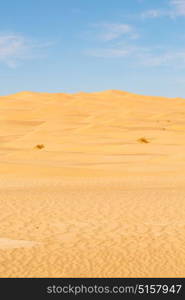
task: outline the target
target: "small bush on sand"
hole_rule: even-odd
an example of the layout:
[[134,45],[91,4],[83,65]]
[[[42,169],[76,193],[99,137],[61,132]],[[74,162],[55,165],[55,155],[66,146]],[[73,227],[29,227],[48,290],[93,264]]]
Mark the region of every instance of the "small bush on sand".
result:
[[148,141],[145,137],[142,137],[138,139],[138,142],[141,143],[145,143],[145,144],[149,143],[149,139]]
[[40,150],[46,147],[42,144],[37,144],[35,147],[35,148]]

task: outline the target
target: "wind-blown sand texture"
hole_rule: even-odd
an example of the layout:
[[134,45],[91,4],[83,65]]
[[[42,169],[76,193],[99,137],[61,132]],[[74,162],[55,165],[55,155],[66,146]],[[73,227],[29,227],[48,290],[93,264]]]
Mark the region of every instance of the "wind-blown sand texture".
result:
[[142,96],[124,92],[111,90],[97,93],[55,94],[24,92],[8,96],[0,97],[0,161],[0,277],[185,277],[185,99]]

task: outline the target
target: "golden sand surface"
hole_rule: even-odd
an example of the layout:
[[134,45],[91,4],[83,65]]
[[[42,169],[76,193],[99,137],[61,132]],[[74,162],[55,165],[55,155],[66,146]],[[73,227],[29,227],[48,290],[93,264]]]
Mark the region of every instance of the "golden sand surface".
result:
[[137,95],[125,92],[111,90],[97,93],[55,94],[26,92],[0,97],[0,267],[0,277],[185,277],[185,99],[156,97]]

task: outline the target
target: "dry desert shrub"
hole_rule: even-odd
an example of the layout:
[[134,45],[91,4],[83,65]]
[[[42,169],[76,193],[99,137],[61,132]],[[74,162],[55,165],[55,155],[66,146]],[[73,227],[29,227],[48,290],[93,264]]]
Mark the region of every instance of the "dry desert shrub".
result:
[[35,147],[35,148],[40,150],[46,147],[42,144],[37,144]]
[[149,143],[149,140],[144,137],[142,137],[137,140],[139,143],[145,143],[145,144]]

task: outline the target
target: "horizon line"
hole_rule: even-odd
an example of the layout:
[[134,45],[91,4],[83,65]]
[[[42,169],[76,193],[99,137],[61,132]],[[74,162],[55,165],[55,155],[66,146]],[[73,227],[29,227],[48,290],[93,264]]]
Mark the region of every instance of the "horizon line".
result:
[[83,92],[85,91],[73,92],[69,93],[63,92],[45,92],[25,90],[18,92],[10,94],[2,95],[0,95],[0,97],[7,97],[20,95],[27,94],[40,94],[57,95],[72,95],[88,94],[86,95],[95,94],[107,93],[120,94],[128,94],[138,96],[151,97],[156,98],[160,98],[177,99],[185,99],[185,97],[173,97],[163,96],[149,95],[137,93],[130,92],[122,90],[112,89],[108,89],[104,90],[91,92]]

